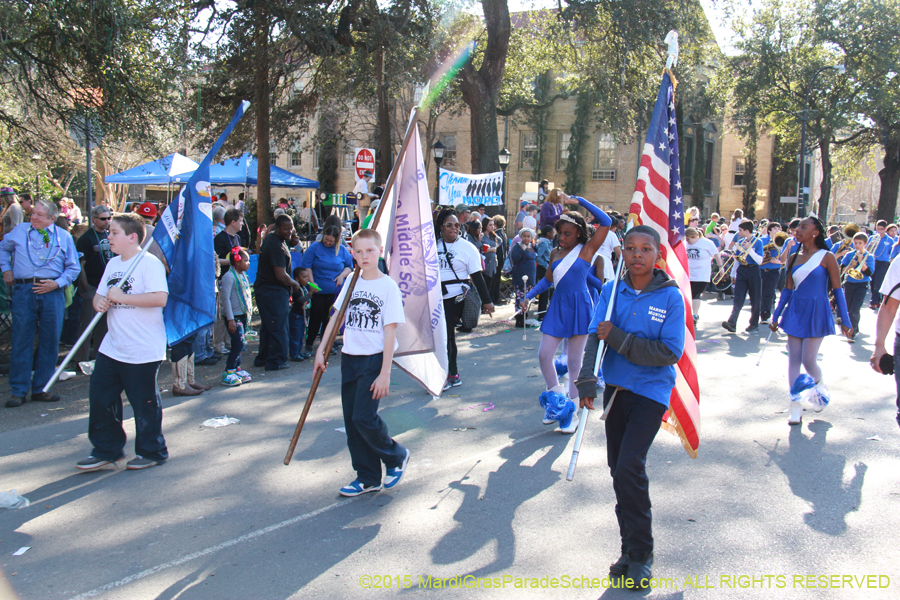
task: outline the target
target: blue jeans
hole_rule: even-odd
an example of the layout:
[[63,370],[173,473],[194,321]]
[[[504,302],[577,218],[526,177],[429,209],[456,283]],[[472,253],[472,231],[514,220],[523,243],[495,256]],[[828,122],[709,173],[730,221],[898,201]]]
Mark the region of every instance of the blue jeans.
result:
[[[62,330],[65,307],[65,297],[62,288],[45,294],[34,294],[32,284],[16,284],[13,288],[11,296],[12,336],[10,375],[10,385],[14,396],[24,397],[30,390],[34,393],[40,393],[55,371],[59,353],[59,343]],[[34,350],[34,337],[38,334],[38,346],[36,354]]]
[[382,481],[382,461],[388,469],[402,465],[407,449],[391,438],[386,425],[378,414],[379,400],[373,399],[373,392],[369,389],[381,371],[383,359],[383,353],[373,355],[361,356],[343,354],[341,360],[341,370],[342,386],[341,390],[343,414],[348,445],[353,469],[357,472],[357,479],[365,485],[379,485]]
[[276,368],[287,360],[289,347],[288,335],[289,291],[282,287],[265,286],[256,288],[256,301],[259,311],[261,324],[259,335],[259,352],[253,363],[257,366],[265,366],[270,370]]
[[159,461],[167,460],[168,453],[164,437],[161,432],[162,408],[157,382],[157,375],[161,361],[139,364],[123,363],[98,352],[94,370],[91,376],[89,392],[89,439],[93,446],[92,457],[112,461],[117,460],[123,456],[126,437],[122,424],[123,405],[120,394],[124,391],[133,409],[136,433],[135,450],[137,455]]
[[[246,315],[234,315],[235,327],[235,333],[229,333],[230,337],[230,344],[231,348],[226,361],[226,370],[231,370],[240,369],[242,352],[245,346],[244,336],[246,328]],[[225,317],[226,324],[226,332],[227,330],[227,318]]]
[[213,322],[197,330],[196,336],[193,341],[192,347],[195,363],[206,359],[213,355],[212,335],[213,329]]
[[[607,457],[616,497],[615,511],[619,526],[623,553],[628,553],[633,560],[643,560],[653,549],[651,504],[649,494],[649,479],[645,470],[647,453],[660,427],[661,419],[666,410],[665,406],[648,398],[619,388],[605,423],[607,442]],[[616,388],[608,385],[604,393],[604,407],[608,403]]]
[[298,356],[302,350],[306,326],[305,315],[292,312],[289,313],[289,356],[292,357]]

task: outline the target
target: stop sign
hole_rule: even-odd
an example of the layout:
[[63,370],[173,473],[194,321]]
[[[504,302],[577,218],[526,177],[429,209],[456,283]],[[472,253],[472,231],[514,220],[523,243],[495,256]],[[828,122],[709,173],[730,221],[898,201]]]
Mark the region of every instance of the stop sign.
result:
[[374,173],[375,165],[374,153],[370,149],[364,148],[358,148],[356,152],[355,161],[356,179],[362,179],[364,171],[370,171]]

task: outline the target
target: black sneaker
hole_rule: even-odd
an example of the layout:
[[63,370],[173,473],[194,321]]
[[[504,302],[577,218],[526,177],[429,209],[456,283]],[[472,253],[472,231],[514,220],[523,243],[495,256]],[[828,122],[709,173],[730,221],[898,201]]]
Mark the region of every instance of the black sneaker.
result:
[[629,564],[629,558],[627,553],[623,552],[617,561],[609,566],[609,576],[612,578],[625,576],[627,572]]
[[722,323],[722,327],[728,331],[732,333],[736,331],[736,327],[735,324],[729,321],[723,321]]
[[108,465],[117,463],[125,459],[124,455],[121,457],[111,461],[90,456],[76,463],[76,469],[87,472],[97,470]]
[[307,358],[303,355],[301,354],[297,354],[299,355],[292,356],[290,360],[293,362],[302,362]]
[[275,367],[271,367],[267,366],[265,368],[266,371],[275,371],[279,370],[288,369],[290,366],[288,362],[283,362]]
[[143,457],[139,455],[126,463],[126,468],[129,470],[141,470],[162,464],[166,461],[161,461]]
[[630,589],[648,589],[650,586],[650,581],[652,577],[651,569],[653,562],[653,554],[651,553],[641,560],[633,559],[629,558],[629,562],[626,574],[626,585],[631,582]]
[[756,325],[750,325],[744,330],[749,333],[753,333],[758,332],[760,326]]
[[212,355],[203,360],[194,362],[196,365],[207,366],[214,365],[218,363],[221,357],[217,357],[214,355]]
[[52,395],[47,392],[40,392],[38,393],[33,393],[31,399],[32,401],[47,402],[57,402],[60,400],[60,396],[56,395]]

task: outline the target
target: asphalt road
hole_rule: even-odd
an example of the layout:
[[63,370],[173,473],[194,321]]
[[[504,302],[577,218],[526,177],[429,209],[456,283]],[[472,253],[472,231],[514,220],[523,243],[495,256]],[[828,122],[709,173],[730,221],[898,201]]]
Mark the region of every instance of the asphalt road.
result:
[[[28,509],[0,510],[0,569],[21,598],[47,600],[80,598],[239,599],[424,597],[471,598],[632,598],[640,594],[601,587],[609,563],[617,557],[619,545],[602,425],[594,415],[588,426],[574,483],[564,481],[574,439],[542,424],[537,398],[543,387],[537,364],[538,332],[507,331],[502,321],[487,329],[497,333],[461,342],[462,385],[435,401],[396,369],[391,394],[381,405],[392,435],[412,450],[408,475],[395,490],[343,500],[336,491],[352,479],[339,402],[339,360],[333,360],[290,466],[281,464],[311,379],[307,362],[268,376],[253,368],[255,382],[236,388],[219,388],[195,398],[165,399],[164,430],[172,458],[165,465],[145,471],[75,472],[74,463],[90,451],[81,382],[69,382],[61,416],[50,414],[46,405],[26,405],[0,433],[0,490],[16,489],[32,502]],[[900,598],[900,568],[897,561],[900,519],[900,432],[894,419],[894,379],[873,373],[867,363],[874,331],[874,313],[864,309],[862,338],[852,346],[834,336],[824,341],[821,360],[834,400],[822,414],[805,413],[801,427],[787,426],[787,364],[783,338],[771,342],[760,367],[754,366],[765,335],[727,334],[719,325],[731,306],[711,301],[703,307],[699,329],[702,428],[699,458],[689,459],[676,438],[661,431],[649,456],[656,550],[654,598]],[[240,424],[217,429],[201,428],[203,420],[224,415],[240,418]],[[744,309],[738,331],[746,327],[749,311]],[[5,424],[12,410],[0,408]]]

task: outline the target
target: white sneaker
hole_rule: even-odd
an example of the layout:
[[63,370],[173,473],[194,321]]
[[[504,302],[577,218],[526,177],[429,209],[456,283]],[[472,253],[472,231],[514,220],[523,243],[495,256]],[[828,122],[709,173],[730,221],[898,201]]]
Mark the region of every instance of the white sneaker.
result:
[[564,426],[564,421],[560,421],[560,432],[566,434],[571,434],[576,432],[579,424],[578,409],[576,408],[573,412],[570,419],[569,423]]
[[789,425],[797,425],[801,423],[803,409],[801,401],[792,401],[790,407],[790,414],[788,422]]

